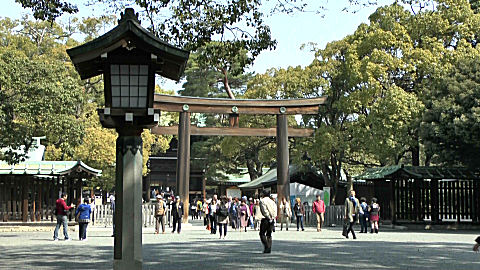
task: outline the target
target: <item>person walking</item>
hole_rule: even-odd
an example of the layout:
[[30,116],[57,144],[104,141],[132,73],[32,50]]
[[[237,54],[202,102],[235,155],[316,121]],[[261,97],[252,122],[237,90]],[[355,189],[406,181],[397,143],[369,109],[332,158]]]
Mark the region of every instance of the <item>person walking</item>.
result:
[[316,200],[313,203],[312,209],[314,214],[316,214],[317,222],[317,232],[321,232],[323,222],[324,222],[325,205],[323,200],[321,200],[321,196],[319,194],[316,196]]
[[190,211],[192,220],[198,219],[196,208],[196,200],[194,200],[189,204],[190,206]]
[[243,230],[247,231],[248,221],[248,219],[250,215],[250,213],[248,205],[246,203],[246,199],[242,199],[242,200],[241,204],[239,208],[240,216],[240,232]]
[[360,200],[360,204],[363,212],[364,213],[359,215],[360,225],[361,223],[361,229],[360,233],[367,233],[369,216],[368,204],[366,203],[366,199],[365,197],[361,197]]
[[202,204],[202,200],[200,199],[198,199],[196,205],[197,218],[200,219],[202,219],[202,208],[203,210]]
[[172,208],[173,228],[172,233],[175,233],[176,230],[179,234],[181,231],[182,218],[184,213],[184,206],[182,201],[181,203],[181,200],[179,196],[176,196],[176,200],[173,202],[172,207]]
[[281,230],[283,230],[283,224],[285,223],[286,230],[288,231],[288,228],[291,216],[292,216],[292,212],[290,204],[285,197],[283,197],[281,203],[279,207],[280,211],[280,218],[281,226]]
[[239,220],[238,207],[239,209],[238,198],[236,197],[234,197],[232,201],[230,206],[230,210],[232,229],[234,229],[236,231],[239,227]]
[[257,229],[260,230],[261,221],[263,217],[263,215],[262,215],[259,203],[259,199],[255,199],[254,216],[254,220],[255,224],[254,229],[257,230]]
[[355,192],[356,191],[352,190],[350,191],[350,195],[345,201],[345,220],[348,224],[348,227],[344,236],[348,239],[349,237],[348,235],[351,231],[354,240],[356,237],[353,227],[357,219],[358,215],[358,214],[363,213],[362,209],[361,208],[359,200],[355,197]]
[[299,231],[299,225],[301,225],[302,232],[303,230],[304,232],[303,219],[303,218],[305,214],[305,208],[303,204],[301,203],[301,199],[297,197],[296,200],[296,202],[294,206],[294,211],[296,219],[297,225],[297,231]]
[[218,225],[220,237],[221,240],[222,236],[225,239],[227,233],[227,229],[229,222],[229,211],[228,204],[226,196],[222,196],[219,204],[216,211],[218,220]]
[[378,228],[379,217],[380,207],[378,203],[377,204],[377,200],[374,196],[371,201],[371,205],[367,208],[370,214],[371,230],[370,234],[374,232],[378,234],[379,226]]
[[60,228],[60,226],[63,226],[63,232],[65,241],[69,241],[71,240],[68,235],[68,228],[67,211],[74,207],[72,203],[70,206],[66,206],[66,201],[68,197],[69,196],[65,193],[61,193],[61,198],[57,199],[56,204],[56,217],[57,221],[56,226],[54,232],[54,241],[58,241],[58,232]]
[[270,196],[270,191],[266,190],[263,190],[261,196],[259,204],[262,217],[260,225],[260,229],[259,236],[260,234],[260,239],[264,247],[263,253],[271,253],[272,243],[272,233],[274,225],[274,221],[277,216],[277,206],[273,199]]
[[91,210],[91,223],[93,227],[95,224],[95,196],[91,196],[93,197],[89,198],[89,203]]
[[167,208],[166,204],[163,200],[163,197],[160,195],[156,195],[157,201],[155,205],[155,217],[156,221],[155,230],[155,234],[159,234],[160,224],[162,229],[162,234],[166,233],[165,232],[165,216],[166,208]]
[[215,194],[210,204],[209,211],[210,226],[211,230],[211,234],[216,234],[217,221],[216,212],[219,202],[217,201],[217,197]]
[[209,209],[210,201],[208,200],[204,200],[203,206],[204,222],[204,226],[206,226],[206,230],[212,230],[210,229],[209,214]]
[[254,229],[254,215],[253,217],[254,209],[254,203],[253,198],[249,198],[248,206],[249,208],[250,213],[249,218],[249,225],[251,229]]
[[92,211],[91,207],[89,204],[89,198],[85,198],[83,204],[80,204],[76,210],[75,214],[77,221],[78,219],[79,227],[79,240],[82,241],[86,241],[87,239],[86,234],[87,236],[87,227],[90,221],[90,219]]
[[[115,196],[114,192],[112,192],[109,197],[110,202],[110,206],[112,213],[112,222],[113,232],[111,236],[112,237],[116,236],[115,235]],[[93,199],[94,201],[94,198]],[[94,213],[95,215],[95,212]]]

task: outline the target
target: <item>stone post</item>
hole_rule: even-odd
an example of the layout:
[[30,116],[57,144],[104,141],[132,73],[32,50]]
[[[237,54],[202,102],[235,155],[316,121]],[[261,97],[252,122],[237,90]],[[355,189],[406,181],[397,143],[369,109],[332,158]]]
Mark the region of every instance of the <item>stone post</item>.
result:
[[128,130],[124,129],[116,131],[120,134],[116,142],[116,201],[115,216],[114,249],[114,270],[141,270],[143,258],[142,251],[142,166],[143,168],[142,147],[143,143],[141,137],[142,129],[138,129]]

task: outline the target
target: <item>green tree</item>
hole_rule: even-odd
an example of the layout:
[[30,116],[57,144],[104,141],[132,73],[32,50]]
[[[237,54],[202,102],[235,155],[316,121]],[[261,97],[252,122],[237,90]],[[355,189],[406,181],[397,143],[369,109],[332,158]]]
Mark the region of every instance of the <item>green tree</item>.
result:
[[52,25],[56,18],[60,17],[63,13],[67,13],[72,14],[78,12],[77,6],[69,3],[69,1],[51,0],[15,0],[16,2],[21,4],[23,8],[30,9],[32,10],[35,19],[50,21]]
[[444,164],[448,166],[455,166],[462,165],[477,169],[480,164],[480,158],[478,154],[480,150],[480,76],[480,67],[479,54],[477,50],[473,50],[471,54],[467,55],[463,58],[458,59],[455,65],[447,75],[439,78],[435,78],[431,86],[431,98],[426,104],[427,109],[423,117],[422,130],[422,136],[427,149],[431,151],[435,163]]
[[[32,136],[41,136],[48,135],[49,141],[62,147],[66,153],[72,153],[74,147],[80,143],[83,135],[82,123],[78,119],[78,110],[85,102],[78,78],[69,76],[70,72],[62,63],[43,59],[30,59],[14,48],[0,48],[0,109],[1,113],[0,128],[1,137],[0,142],[0,147],[5,147],[11,150],[16,149],[21,145],[30,146]],[[24,157],[12,151],[6,151],[3,158],[11,162],[21,161]]]

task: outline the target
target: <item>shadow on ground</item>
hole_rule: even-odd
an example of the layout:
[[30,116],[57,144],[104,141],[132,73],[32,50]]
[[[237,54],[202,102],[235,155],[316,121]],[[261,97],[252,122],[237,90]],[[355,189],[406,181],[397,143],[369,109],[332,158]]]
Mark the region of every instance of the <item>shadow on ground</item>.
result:
[[[144,234],[143,256],[144,254],[144,270],[163,269],[192,269],[196,270],[211,269],[364,269],[447,269],[476,270],[480,269],[480,255],[471,251],[472,244],[457,240],[457,235],[448,235],[448,240],[442,239],[442,235],[423,233],[404,234],[386,233],[379,238],[363,235],[356,240],[341,238],[336,230],[320,234],[312,232],[283,232],[274,234],[273,249],[272,254],[263,254],[257,232],[243,233],[229,233],[231,239],[221,240],[202,231],[190,231],[185,234],[179,235],[173,234],[163,235]],[[101,233],[90,236],[88,242],[73,241],[69,242],[46,240],[48,235],[28,234],[0,234],[0,269],[69,269],[112,269],[113,250],[111,238]],[[426,240],[416,241],[423,237],[431,237]],[[467,233],[462,239],[472,238]],[[16,238],[18,242],[5,243]],[[390,242],[389,237],[397,238]],[[436,243],[434,239],[441,239]]]

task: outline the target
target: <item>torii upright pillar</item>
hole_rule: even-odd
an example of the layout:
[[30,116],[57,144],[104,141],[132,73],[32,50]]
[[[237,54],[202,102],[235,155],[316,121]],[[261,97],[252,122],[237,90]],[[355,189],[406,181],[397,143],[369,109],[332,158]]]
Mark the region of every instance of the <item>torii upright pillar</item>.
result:
[[178,132],[177,164],[176,183],[176,191],[183,202],[184,208],[182,223],[188,223],[189,196],[189,187],[190,165],[190,113],[185,111],[180,113]]
[[288,138],[288,134],[287,115],[283,114],[277,116],[277,138],[276,136],[277,144],[277,187],[278,205],[281,201],[285,197],[289,202],[290,198],[290,192],[289,169],[289,159]]

